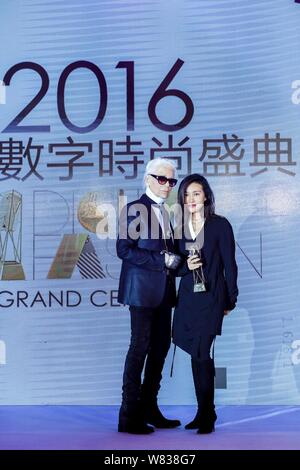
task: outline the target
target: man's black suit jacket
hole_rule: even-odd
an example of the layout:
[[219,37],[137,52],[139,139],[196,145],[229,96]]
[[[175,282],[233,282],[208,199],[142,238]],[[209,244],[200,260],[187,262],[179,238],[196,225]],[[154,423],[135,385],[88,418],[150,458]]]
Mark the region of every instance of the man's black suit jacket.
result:
[[171,306],[175,305],[176,297],[175,278],[171,271],[168,273],[165,267],[164,256],[161,252],[167,248],[168,251],[174,252],[174,244],[171,236],[164,240],[163,233],[153,208],[156,203],[149,198],[146,194],[143,194],[140,199],[132,202],[125,206],[120,215],[119,230],[119,234],[116,247],[118,257],[122,259],[118,296],[118,302],[125,305],[141,307],[157,307],[162,301],[166,289],[167,277],[171,282],[171,292],[170,298]]

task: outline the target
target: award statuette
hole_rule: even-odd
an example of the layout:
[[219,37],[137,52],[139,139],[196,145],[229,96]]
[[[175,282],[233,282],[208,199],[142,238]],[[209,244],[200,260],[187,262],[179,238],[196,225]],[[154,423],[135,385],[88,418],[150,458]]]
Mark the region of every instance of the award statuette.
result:
[[204,276],[202,264],[201,259],[201,249],[196,248],[192,247],[189,250],[189,256],[193,256],[197,254],[200,259],[201,264],[199,268],[193,270],[193,279],[194,283],[193,292],[195,293],[202,292],[206,292],[205,278]]

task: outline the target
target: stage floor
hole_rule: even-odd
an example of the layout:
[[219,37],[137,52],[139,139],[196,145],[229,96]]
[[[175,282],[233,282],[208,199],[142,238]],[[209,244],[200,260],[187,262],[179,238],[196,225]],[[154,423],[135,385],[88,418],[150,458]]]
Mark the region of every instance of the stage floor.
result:
[[220,449],[300,449],[300,407],[284,406],[217,406],[218,419],[215,432],[209,435],[197,435],[195,431],[186,431],[183,426],[193,417],[195,408],[191,406],[165,406],[161,407],[167,417],[180,418],[183,424],[180,428],[172,430],[157,430],[149,436],[138,436],[117,432],[117,425],[118,407],[114,406],[0,406],[0,450],[7,450],[29,449],[34,450],[59,449],[70,450],[83,449],[90,450],[141,450]]

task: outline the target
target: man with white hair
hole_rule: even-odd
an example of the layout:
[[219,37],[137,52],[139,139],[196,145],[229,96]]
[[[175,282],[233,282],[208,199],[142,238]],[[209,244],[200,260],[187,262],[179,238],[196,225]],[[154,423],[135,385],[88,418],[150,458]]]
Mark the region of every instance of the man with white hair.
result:
[[[164,363],[171,343],[171,311],[176,299],[175,278],[173,272],[181,260],[174,252],[174,243],[173,232],[167,211],[163,205],[177,181],[175,177],[175,166],[171,160],[158,158],[149,161],[146,168],[144,179],[146,191],[139,200],[134,201],[126,206],[121,213],[119,236],[117,242],[117,254],[122,260],[118,300],[120,304],[129,305],[131,320],[131,340],[124,367],[122,403],[119,415],[119,432],[127,432],[135,434],[148,434],[154,431],[152,425],[158,428],[173,428],[180,425],[180,421],[165,418],[158,407],[157,399]],[[144,368],[144,382],[141,385],[141,376]]]

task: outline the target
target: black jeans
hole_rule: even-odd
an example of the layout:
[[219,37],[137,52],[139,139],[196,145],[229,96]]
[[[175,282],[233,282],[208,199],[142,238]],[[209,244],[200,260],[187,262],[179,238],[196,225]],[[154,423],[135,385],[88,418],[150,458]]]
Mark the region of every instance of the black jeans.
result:
[[[131,340],[124,367],[123,382],[122,407],[133,408],[142,400],[148,402],[152,402],[156,401],[162,375],[163,366],[171,343],[171,312],[172,310],[170,298],[170,281],[167,279],[166,289],[163,300],[159,306],[155,308],[145,307],[130,307],[131,321]],[[141,376],[145,365],[143,385],[141,387]]]

